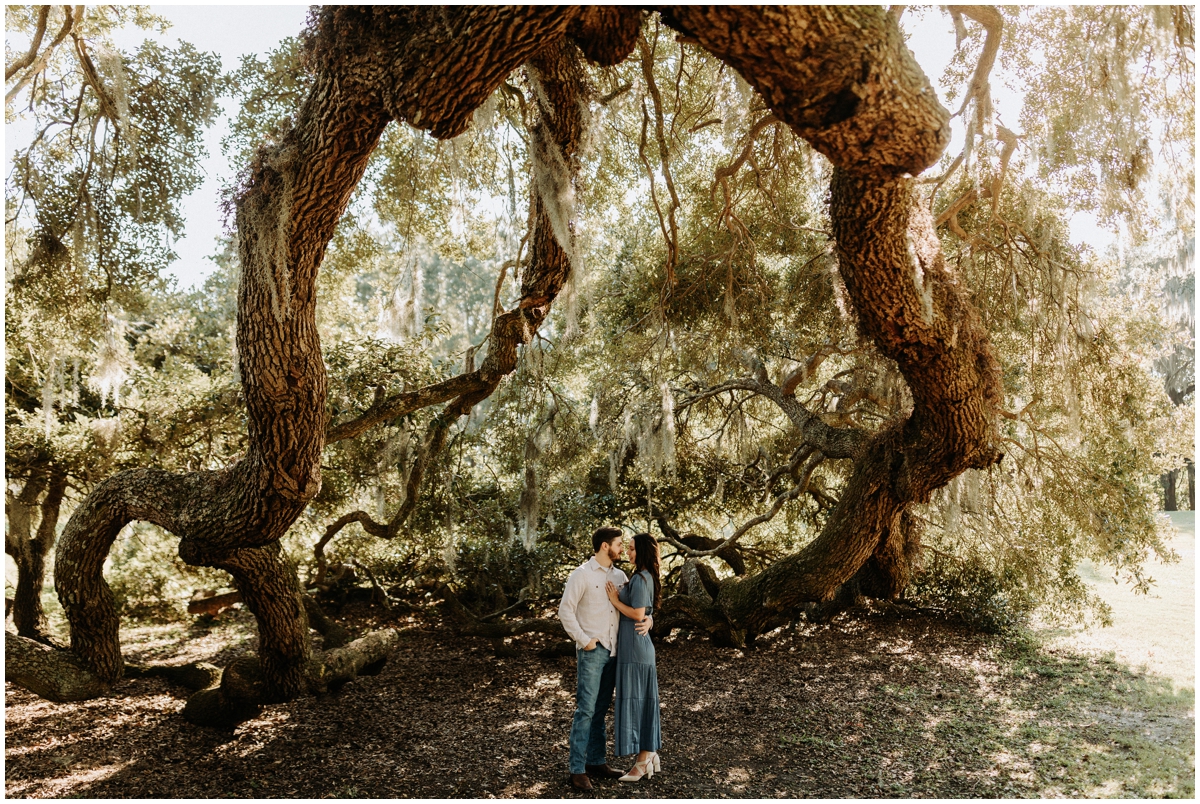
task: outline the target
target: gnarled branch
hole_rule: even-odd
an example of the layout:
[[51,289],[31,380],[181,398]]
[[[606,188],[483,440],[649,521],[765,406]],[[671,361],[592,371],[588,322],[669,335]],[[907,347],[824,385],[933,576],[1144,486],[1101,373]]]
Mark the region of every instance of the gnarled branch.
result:
[[[678,261],[678,227],[676,219],[676,213],[680,205],[670,168],[669,150],[664,127],[663,101],[654,76],[654,53],[644,37],[639,37],[638,41],[643,75],[646,81],[647,90],[651,96],[654,110],[655,136],[659,151],[662,174],[670,199],[665,217],[664,236],[667,248],[666,271],[668,288],[675,286],[675,271]],[[653,173],[650,172],[651,188],[653,193]],[[643,144],[645,136],[645,117],[643,127]],[[660,211],[660,222],[664,217]],[[645,164],[649,173],[649,164]],[[645,161],[643,145],[643,161]],[[656,208],[659,203],[655,200]]]
[[681,410],[713,396],[733,390],[746,390],[768,398],[781,409],[801,435],[804,442],[816,447],[828,458],[855,458],[861,455],[867,441],[867,432],[853,428],[835,428],[828,425],[815,413],[811,412],[791,394],[785,393],[781,387],[763,379],[748,377],[734,380],[711,387],[681,400],[677,404],[677,409]]
[[771,506],[767,511],[752,518],[741,525],[726,539],[710,549],[698,550],[691,547],[664,531],[664,537],[684,555],[695,558],[719,554],[739,541],[744,535],[757,526],[773,519],[786,503],[803,494],[807,489],[812,473],[825,458],[820,452],[813,450],[806,460],[795,485],[787,491],[776,496]]
[[991,6],[974,6],[952,5],[946,8],[955,19],[956,28],[962,25],[958,15],[967,17],[983,26],[986,32],[984,44],[972,78],[956,116],[963,113],[972,99],[977,101],[976,124],[976,131],[982,131],[986,121],[990,119],[992,112],[989,77],[999,50],[1003,24],[1003,18],[998,10]]

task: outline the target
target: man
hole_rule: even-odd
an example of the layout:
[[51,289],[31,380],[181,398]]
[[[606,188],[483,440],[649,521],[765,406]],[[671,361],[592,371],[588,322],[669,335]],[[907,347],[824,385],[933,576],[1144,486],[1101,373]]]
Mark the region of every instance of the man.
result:
[[[620,778],[624,773],[607,765],[605,718],[612,702],[615,684],[617,635],[620,616],[607,597],[606,582],[611,581],[618,587],[628,581],[625,573],[614,566],[624,550],[621,528],[606,526],[596,530],[592,537],[594,556],[572,572],[567,581],[558,611],[560,620],[577,647],[577,683],[576,706],[569,741],[569,760],[572,787],[583,790],[593,790],[589,777]],[[640,634],[648,633],[653,623],[652,618],[646,618],[634,626]]]

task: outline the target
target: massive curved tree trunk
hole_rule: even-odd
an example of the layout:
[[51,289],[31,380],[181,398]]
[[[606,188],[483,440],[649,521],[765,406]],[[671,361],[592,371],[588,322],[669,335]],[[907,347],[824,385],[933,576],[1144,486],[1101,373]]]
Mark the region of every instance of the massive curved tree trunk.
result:
[[[879,595],[895,596],[908,581],[911,528],[905,526],[904,512],[967,468],[984,468],[998,461],[994,408],[1000,401],[999,371],[980,320],[952,270],[945,264],[931,214],[916,196],[912,178],[934,162],[949,140],[948,115],[906,47],[896,21],[878,7],[798,8],[774,9],[671,7],[662,12],[668,23],[740,71],[776,115],[832,161],[831,212],[840,270],[864,336],[897,363],[913,394],[914,406],[908,418],[871,437],[861,448],[838,451],[849,439],[803,426],[806,441],[829,456],[853,458],[853,474],[821,533],[809,546],[751,578],[726,580],[712,597],[693,584],[691,595],[677,605],[688,617],[702,621],[716,638],[736,645],[809,601],[826,601],[860,572]],[[762,373],[752,382],[788,407],[801,407]],[[801,409],[789,415],[799,425],[817,418]]]
[[[295,577],[279,560],[277,542],[320,487],[319,458],[326,441],[326,383],[315,321],[315,278],[326,247],[386,123],[398,119],[448,138],[465,131],[472,114],[510,72],[526,62],[556,107],[533,142],[542,159],[566,158],[577,138],[563,95],[577,79],[566,36],[593,60],[610,65],[631,53],[642,18],[637,9],[558,7],[326,7],[319,12],[307,48],[314,86],[283,141],[261,152],[237,201],[237,230],[242,267],[236,335],[249,424],[249,448],[242,460],[222,471],[176,475],[147,468],[110,478],[81,504],[65,530],[55,566],[59,595],[71,625],[71,650],[86,669],[108,683],[122,675],[117,615],[100,569],[115,536],[132,519],[151,521],[179,536],[184,561],[228,569],[260,623],[261,649],[257,670],[229,673],[208,704],[280,700],[320,686]],[[904,550],[901,514],[962,470],[994,463],[991,407],[998,394],[997,370],[978,320],[941,256],[931,217],[914,196],[911,178],[934,162],[948,140],[947,114],[909,53],[894,19],[875,7],[668,7],[660,10],[668,23],[739,71],[781,119],[833,161],[832,212],[841,270],[864,335],[901,366],[916,403],[910,418],[871,438],[824,429],[815,415],[788,401],[826,455],[841,449],[856,462],[853,477],[815,543],[756,576],[722,584],[715,599],[694,598],[700,615],[720,622],[733,643],[806,600],[824,600],[872,559],[885,578]],[[537,259],[526,275],[519,307],[498,317],[480,370],[383,403],[359,419],[332,427],[329,439],[348,437],[408,407],[450,402],[427,437],[431,444],[511,371],[518,351],[545,317],[569,270],[569,232],[556,223],[543,189],[534,197]],[[381,638],[359,648],[372,651],[392,643]]]

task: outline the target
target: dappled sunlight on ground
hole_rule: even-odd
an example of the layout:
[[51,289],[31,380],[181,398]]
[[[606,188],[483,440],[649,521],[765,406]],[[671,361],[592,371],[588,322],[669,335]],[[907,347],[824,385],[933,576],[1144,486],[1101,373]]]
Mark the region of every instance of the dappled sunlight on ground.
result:
[[[1191,796],[1194,786],[1194,716],[1191,690],[1178,691],[1169,680],[1131,671],[1111,658],[1039,650],[1031,641],[986,635],[898,607],[847,613],[826,624],[796,624],[744,650],[713,647],[699,638],[662,641],[658,653],[663,744],[661,773],[634,785],[600,781],[592,798],[861,797]],[[574,702],[574,659],[537,657],[544,635],[515,639],[516,657],[496,657],[486,639],[456,639],[430,610],[378,676],[360,678],[335,694],[270,707],[232,733],[193,727],[178,715],[188,692],[156,678],[124,681],[116,696],[77,704],[51,704],[8,684],[6,704],[6,790],[9,796],[148,797],[560,797],[573,795],[566,785],[567,742]],[[123,629],[127,657],[137,661],[226,661],[254,646],[253,617],[236,610],[206,624],[141,623]],[[382,612],[359,610],[343,622],[362,631],[378,625]],[[630,758],[611,758],[614,767],[629,767]]]

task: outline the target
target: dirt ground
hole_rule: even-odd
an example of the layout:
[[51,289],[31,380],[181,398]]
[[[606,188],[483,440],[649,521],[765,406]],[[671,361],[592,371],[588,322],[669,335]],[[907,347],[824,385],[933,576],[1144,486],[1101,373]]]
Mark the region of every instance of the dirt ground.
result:
[[[593,797],[880,797],[1193,796],[1194,786],[1194,710],[1192,690],[1175,691],[1170,680],[1129,670],[1110,658],[1050,652],[1021,639],[991,637],[915,612],[893,609],[846,613],[829,625],[801,625],[772,634],[753,650],[720,649],[682,635],[658,644],[663,736],[662,773],[636,784],[600,781]],[[487,639],[454,638],[432,611],[397,619],[365,606],[347,613],[344,623],[360,631],[387,621],[411,629],[380,675],[358,679],[333,695],[274,706],[231,733],[191,726],[179,714],[188,691],[157,679],[127,680],[112,697],[74,704],[53,704],[6,683],[5,790],[10,797],[577,797],[567,785],[567,736],[573,709],[574,658],[538,658],[547,637],[533,634],[513,641],[517,656],[498,659]],[[254,647],[253,620],[247,612],[229,612],[214,625],[144,624],[124,630],[127,659],[141,662],[205,659],[217,664]]]

